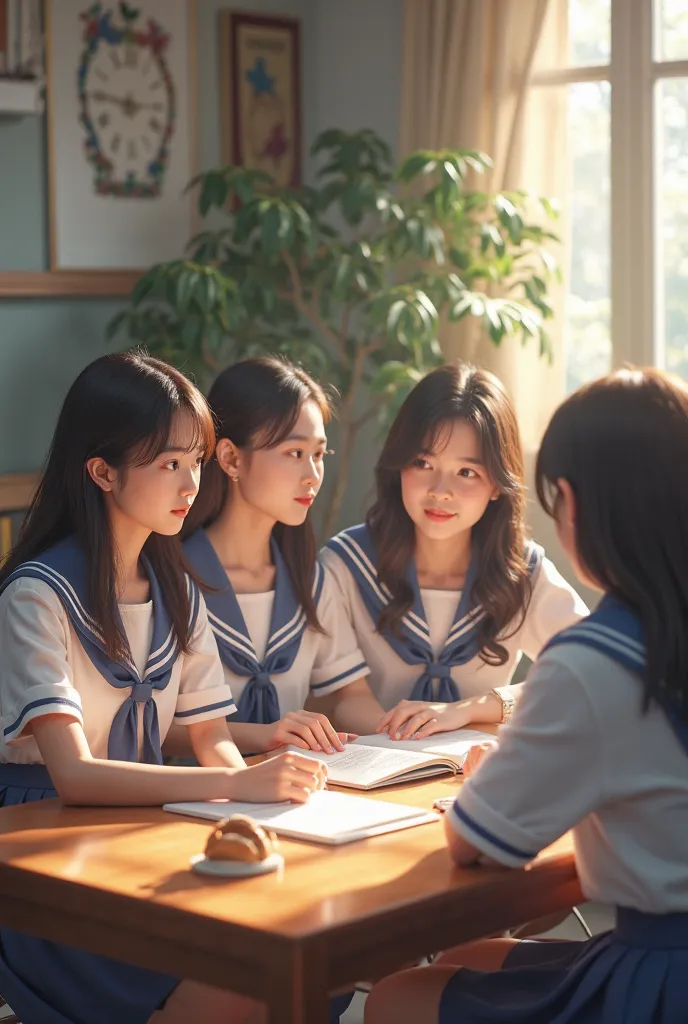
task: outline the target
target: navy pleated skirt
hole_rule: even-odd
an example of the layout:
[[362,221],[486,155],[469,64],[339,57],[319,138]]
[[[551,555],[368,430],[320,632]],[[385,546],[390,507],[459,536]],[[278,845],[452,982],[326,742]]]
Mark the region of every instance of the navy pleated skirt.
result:
[[501,971],[487,972],[459,969],[446,986],[440,1004],[439,1024],[628,1024],[686,1024],[688,1020],[688,914],[653,915],[619,907],[615,929],[584,942],[566,941],[522,941],[509,953]]

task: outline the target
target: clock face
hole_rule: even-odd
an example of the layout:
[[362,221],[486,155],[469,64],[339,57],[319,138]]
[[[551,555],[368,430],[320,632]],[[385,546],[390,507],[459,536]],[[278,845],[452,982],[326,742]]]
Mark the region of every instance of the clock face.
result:
[[119,28],[112,22],[112,11],[86,24],[85,37],[87,44],[78,73],[81,124],[86,132],[85,153],[95,172],[95,190],[100,194],[140,197],[152,197],[160,194],[169,153],[169,145],[174,123],[174,86],[165,61],[164,52],[168,38],[154,22],[150,21],[145,32],[135,31],[130,13],[128,22]]

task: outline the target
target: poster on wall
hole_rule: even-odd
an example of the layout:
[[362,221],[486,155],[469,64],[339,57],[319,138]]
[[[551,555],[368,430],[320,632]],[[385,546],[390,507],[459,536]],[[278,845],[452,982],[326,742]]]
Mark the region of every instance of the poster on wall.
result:
[[183,192],[195,171],[194,9],[191,0],[139,0],[132,5],[114,0],[47,0],[47,76],[51,270],[106,270],[143,269],[157,262],[180,257],[192,231],[193,198]]
[[223,130],[223,158],[228,163],[267,171],[281,187],[300,185],[301,159],[300,63],[300,23],[296,19],[230,11],[220,15],[221,43]]

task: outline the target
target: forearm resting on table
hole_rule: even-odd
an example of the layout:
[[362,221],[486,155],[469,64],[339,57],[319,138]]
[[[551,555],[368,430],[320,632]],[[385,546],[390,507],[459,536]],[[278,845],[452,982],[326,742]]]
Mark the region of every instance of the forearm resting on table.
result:
[[[373,694],[366,679],[362,677],[342,688],[329,696],[328,701],[330,711],[329,716],[335,728],[343,732],[361,735],[369,735],[375,733],[378,723],[385,712]],[[312,705],[315,711],[317,702]]]
[[[230,738],[242,754],[258,753],[268,750],[268,727],[249,723],[240,723],[232,724],[231,719],[226,724]],[[163,745],[163,753],[165,757],[186,757],[197,756],[193,746],[189,727],[176,725],[172,725],[168,732]],[[207,760],[201,763],[207,764]]]
[[444,817],[444,824],[445,834],[450,855],[455,863],[460,867],[480,866],[505,868],[505,866],[481,853],[481,851],[467,840],[452,826],[448,812]]
[[[33,720],[31,727],[42,757],[60,797],[65,804],[100,806],[158,806],[171,801],[204,800],[231,796],[232,776],[244,766],[237,752],[240,765],[204,768],[190,767],[173,767],[107,760],[92,757],[81,723],[64,715],[47,715]],[[189,727],[198,731],[199,726]]]

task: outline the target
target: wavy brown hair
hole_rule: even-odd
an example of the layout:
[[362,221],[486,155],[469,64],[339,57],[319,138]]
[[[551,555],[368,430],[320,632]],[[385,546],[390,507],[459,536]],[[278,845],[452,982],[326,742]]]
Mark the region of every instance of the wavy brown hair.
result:
[[[228,437],[238,449],[274,448],[290,435],[305,402],[314,401],[322,413],[325,424],[331,419],[331,407],[326,393],[304,370],[285,360],[272,357],[258,357],[240,361],[222,372],[215,380],[208,397],[217,425],[217,440]],[[311,627],[322,633],[312,592],[317,550],[312,525],[308,516],[302,525],[294,526],[277,523],[273,531],[291,578],[294,589]],[[205,528],[217,519],[228,497],[228,479],[215,457],[203,470],[199,493],[184,524],[183,537],[188,536],[200,527]]]
[[456,420],[464,420],[476,430],[485,467],[500,496],[489,503],[479,522],[473,528],[473,541],[478,551],[478,570],[471,597],[486,613],[478,628],[479,653],[483,661],[494,666],[504,664],[509,656],[502,642],[521,627],[530,599],[533,587],[525,555],[524,512],[525,503],[523,455],[514,407],[501,382],[491,373],[461,363],[436,368],[418,383],[404,401],[390,429],[375,469],[376,499],[366,519],[378,551],[378,581],[388,587],[392,596],[378,623],[378,630],[391,629],[398,633],[400,621],[413,604],[413,594],[406,575],[415,549],[415,527],[402,501],[401,472],[424,452],[435,451],[445,428]]
[[[0,569],[0,584],[20,565],[65,538],[74,534],[85,552],[87,567],[87,608],[100,630],[109,657],[124,661],[130,648],[117,613],[116,557],[103,491],[92,481],[85,464],[96,456],[125,474],[127,467],[151,464],[168,443],[176,414],[185,413],[194,426],[189,451],[202,446],[206,458],[212,454],[214,442],[212,418],[206,402],[199,390],[180,371],[139,351],[101,356],[86,367],[71,386],[61,409],[42,478],[26,516],[17,543]],[[190,605],[185,576],[187,570],[178,536],[164,536],[152,533],[142,548],[158,578],[180,651],[190,650]]]
[[596,585],[635,611],[643,623],[647,651],[644,696],[645,709],[656,696],[667,696],[677,708],[682,720],[688,724],[688,483],[688,384],[679,378],[656,369],[623,369],[578,390],[557,409],[544,435],[536,463],[537,494],[546,513],[556,517],[559,479],[568,481],[576,497],[576,547],[582,566]]

